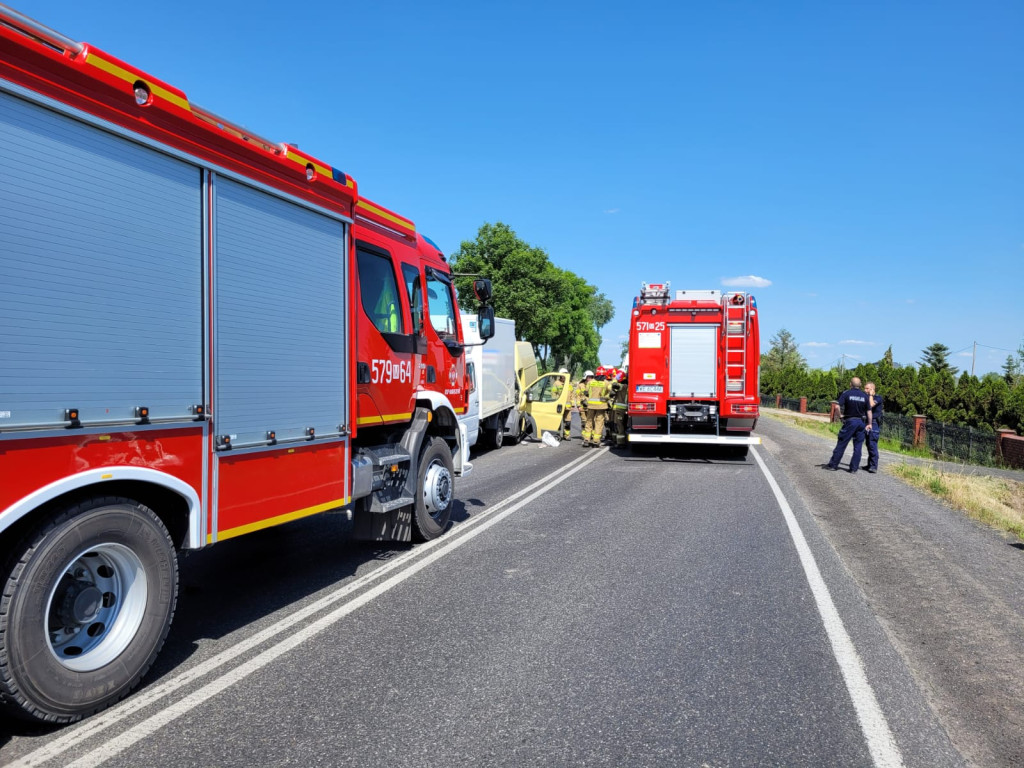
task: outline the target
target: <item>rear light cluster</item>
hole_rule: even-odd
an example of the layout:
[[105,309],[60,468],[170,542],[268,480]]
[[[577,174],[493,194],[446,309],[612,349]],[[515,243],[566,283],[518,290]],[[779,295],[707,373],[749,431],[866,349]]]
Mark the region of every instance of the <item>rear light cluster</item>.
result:
[[629,402],[629,412],[653,412],[656,408],[656,404],[651,402]]
[[759,405],[750,404],[752,405],[733,405],[732,408],[733,413],[748,414],[758,414]]

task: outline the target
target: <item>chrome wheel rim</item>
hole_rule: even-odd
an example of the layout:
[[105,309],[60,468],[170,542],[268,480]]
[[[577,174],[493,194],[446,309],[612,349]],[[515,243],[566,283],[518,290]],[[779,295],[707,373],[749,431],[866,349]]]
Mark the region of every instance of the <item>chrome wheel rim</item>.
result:
[[114,543],[104,543],[83,550],[69,560],[51,591],[47,608],[47,633],[50,651],[60,664],[73,671],[86,672],[101,668],[116,659],[131,643],[143,622],[148,596],[148,585],[145,570],[139,556],[127,546]]

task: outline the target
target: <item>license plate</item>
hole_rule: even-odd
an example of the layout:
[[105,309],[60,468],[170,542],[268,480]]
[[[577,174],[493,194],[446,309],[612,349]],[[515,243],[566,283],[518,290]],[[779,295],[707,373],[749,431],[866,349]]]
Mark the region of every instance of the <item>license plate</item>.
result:
[[663,393],[663,385],[637,385],[635,391],[638,393]]

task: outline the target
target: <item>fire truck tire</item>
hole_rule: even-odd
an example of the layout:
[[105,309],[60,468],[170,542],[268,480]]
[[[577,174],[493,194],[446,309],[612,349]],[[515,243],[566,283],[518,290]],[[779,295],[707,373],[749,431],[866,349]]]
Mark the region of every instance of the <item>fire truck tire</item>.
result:
[[488,430],[487,435],[487,446],[493,450],[497,450],[502,447],[504,438],[504,430],[501,424],[493,430]]
[[420,541],[427,541],[438,537],[446,531],[450,522],[454,498],[454,466],[450,448],[444,438],[434,437],[427,443],[419,465],[417,477],[417,495],[413,506],[412,527],[414,538]]
[[98,497],[65,508],[29,534],[12,553],[3,570],[0,598],[0,706],[23,719],[56,724],[70,723],[114,704],[133,690],[151,666],[167,636],[175,608],[178,576],[176,553],[167,529],[152,510],[128,498]]

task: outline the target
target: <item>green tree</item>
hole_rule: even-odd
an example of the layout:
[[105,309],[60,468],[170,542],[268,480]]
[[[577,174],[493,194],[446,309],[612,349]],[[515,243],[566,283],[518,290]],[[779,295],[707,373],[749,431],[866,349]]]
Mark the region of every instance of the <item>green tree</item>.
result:
[[525,242],[505,223],[481,225],[475,240],[463,242],[451,258],[453,272],[465,275],[454,279],[460,302],[470,307],[475,302],[472,285],[477,276],[491,279],[493,286],[495,314],[515,321],[517,339],[531,342],[545,370],[565,364],[571,370],[582,365],[594,367],[597,363],[600,340],[599,329],[610,321],[615,311],[611,301],[581,277],[554,265],[546,252]]
[[1021,374],[1021,368],[1019,360],[1014,355],[1010,354],[1007,357],[1002,367],[1004,378],[1007,383],[1012,385],[1017,381]]
[[946,345],[936,342],[925,349],[922,353],[924,357],[919,363],[923,366],[927,366],[936,371],[949,371],[952,375],[956,375],[958,369],[950,365],[948,361],[950,350]]
[[800,352],[796,341],[792,334],[786,329],[781,329],[771,338],[768,352],[764,353],[761,360],[762,366],[770,369],[779,371],[789,369],[803,370],[807,367],[806,361]]
[[878,361],[878,366],[882,368],[886,366],[890,368],[895,367],[894,360],[891,343],[884,354],[882,360]]

